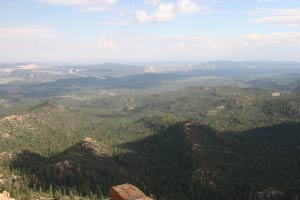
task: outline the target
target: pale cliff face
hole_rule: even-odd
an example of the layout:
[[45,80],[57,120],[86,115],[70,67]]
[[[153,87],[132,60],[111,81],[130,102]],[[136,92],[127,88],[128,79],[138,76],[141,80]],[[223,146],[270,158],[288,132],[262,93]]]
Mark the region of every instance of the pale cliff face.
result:
[[21,69],[30,70],[38,68],[38,65],[36,64],[27,64],[29,65],[25,65],[17,66],[18,69]]
[[161,71],[157,68],[158,67],[153,66],[149,66],[145,68],[145,73],[157,73]]
[[25,65],[21,65],[12,67],[4,68],[0,69],[0,72],[3,73],[10,74],[12,71],[17,70],[33,70],[38,68],[38,65],[36,64],[29,64]]

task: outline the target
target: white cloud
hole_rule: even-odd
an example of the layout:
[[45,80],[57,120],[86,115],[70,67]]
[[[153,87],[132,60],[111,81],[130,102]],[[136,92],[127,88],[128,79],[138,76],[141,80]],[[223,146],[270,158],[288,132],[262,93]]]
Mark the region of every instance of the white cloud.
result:
[[115,56],[114,52],[118,49],[117,42],[109,37],[101,36],[95,38],[80,40],[69,39],[68,35],[63,35],[50,27],[38,26],[34,26],[30,27],[0,27],[0,59],[3,61],[15,62],[39,60],[42,61],[53,61],[58,60],[62,61],[67,60],[79,60],[87,58],[88,59],[110,56]]
[[[8,26],[6,27],[0,27],[0,50],[1,58],[4,59],[12,58],[17,59],[22,59],[26,57],[36,56],[37,57],[42,54],[45,54],[54,42],[58,41],[61,36],[61,34],[52,28],[44,26]],[[52,52],[47,52],[50,53]]]
[[184,14],[193,13],[200,11],[204,11],[205,9],[195,2],[191,0],[179,0],[178,2],[174,3],[160,3],[158,4],[156,9],[152,14],[148,14],[145,10],[140,10],[136,11],[136,20],[140,22],[165,22],[173,19],[176,15],[180,14]]
[[279,0],[260,0],[258,1],[265,2],[275,2]]
[[299,27],[300,25],[300,8],[286,9],[281,9],[275,8],[277,9],[271,8],[263,8],[265,9],[261,9],[251,12],[251,14],[256,16],[257,17],[251,21],[258,24],[276,24],[286,26],[295,27]]
[[242,36],[242,39],[249,45],[260,47],[269,47],[278,48],[293,47],[300,48],[300,32],[284,32],[282,33],[276,32],[269,34],[250,34]]
[[227,37],[207,35],[188,35],[166,36],[152,36],[130,35],[118,35],[118,48],[112,49],[111,53],[127,59],[149,59],[153,60],[158,59],[172,60],[177,59],[190,59],[194,60],[201,59],[277,59],[289,59],[300,60],[300,55],[296,52],[300,51],[300,33],[294,32],[281,32],[283,33],[260,34],[249,34],[236,37]]
[[181,0],[177,2],[177,8],[176,8],[178,13],[191,13],[199,11],[203,8],[198,4],[190,0]]
[[84,0],[37,0],[37,1],[49,4],[60,5],[70,5],[72,6],[85,4],[88,1]]
[[101,25],[114,26],[123,26],[131,24],[131,23],[130,21],[114,20],[105,20],[107,21],[102,21],[97,24]]
[[172,3],[167,3],[169,4],[160,3],[156,11],[152,14],[150,15],[146,13],[148,12],[142,11],[137,11],[136,13],[136,17],[137,21],[142,22],[163,22],[168,21],[174,18],[175,16],[175,5]]
[[116,48],[117,46],[116,42],[113,40],[107,38],[103,36],[98,36],[96,40],[96,42],[95,47],[100,49],[105,48]]
[[20,27],[8,26],[6,27],[0,27],[0,39],[23,39],[21,40],[30,39],[38,40],[41,39],[50,39],[57,38],[59,35],[60,34],[53,29],[49,27],[41,26],[28,26]]
[[116,0],[36,0],[39,2],[48,4],[52,5],[69,6],[70,6],[78,10],[85,12],[91,12],[102,11],[108,8],[113,5],[118,1]]
[[176,45],[176,47],[181,48],[185,48],[185,43],[181,42],[178,42]]
[[145,0],[145,3],[148,4],[154,5],[154,6],[159,4],[161,1],[159,0]]
[[40,26],[34,26],[30,27],[0,27],[0,58],[3,62],[7,60],[14,61],[26,61],[30,60],[53,61],[72,61],[93,60],[105,58],[112,60],[119,59],[129,59],[133,60],[140,59],[157,60],[162,59],[166,60],[183,59],[187,60],[216,59],[289,59],[300,60],[300,32],[276,32],[268,34],[253,33],[234,37],[206,35],[173,35],[168,36],[150,35],[151,36],[127,34],[100,35],[96,38],[81,40],[70,39],[67,35],[63,35],[50,27]]

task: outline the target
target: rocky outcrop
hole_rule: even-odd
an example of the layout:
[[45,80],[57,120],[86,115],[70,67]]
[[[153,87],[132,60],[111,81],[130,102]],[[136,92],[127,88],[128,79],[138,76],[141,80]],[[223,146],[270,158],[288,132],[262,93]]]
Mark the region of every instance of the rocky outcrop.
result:
[[140,190],[136,187],[130,184],[126,183],[126,184],[115,186],[111,188],[110,193],[110,200],[153,200],[152,198],[148,197]]
[[1,193],[0,194],[0,200],[15,200],[11,198],[10,199],[10,194],[8,192],[4,191]]
[[284,195],[283,192],[279,191],[274,190],[276,189],[269,188],[267,189],[266,189],[262,191],[257,193],[256,195],[256,199],[261,200],[282,200],[284,199]]

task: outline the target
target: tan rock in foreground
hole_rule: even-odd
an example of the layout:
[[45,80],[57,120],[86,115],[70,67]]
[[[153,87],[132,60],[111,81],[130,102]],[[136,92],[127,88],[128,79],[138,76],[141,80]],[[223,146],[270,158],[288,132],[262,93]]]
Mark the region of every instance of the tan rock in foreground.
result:
[[148,197],[140,190],[136,187],[132,185],[127,183],[127,184],[120,185],[112,187],[110,191],[110,200],[153,200],[152,198]]
[[1,193],[0,194],[0,200],[12,200],[14,199],[10,198],[10,194],[8,192],[4,191]]

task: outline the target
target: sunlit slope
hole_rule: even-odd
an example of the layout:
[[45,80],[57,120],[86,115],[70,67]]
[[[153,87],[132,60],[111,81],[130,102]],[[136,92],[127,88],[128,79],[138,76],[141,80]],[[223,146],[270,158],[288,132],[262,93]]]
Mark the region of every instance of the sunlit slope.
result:
[[83,128],[89,124],[93,123],[94,119],[93,117],[74,111],[52,101],[48,101],[43,103],[36,105],[22,111],[21,114],[16,114],[10,115],[0,118],[0,140],[1,144],[0,149],[3,151],[12,151],[21,150],[26,148],[40,152],[49,153],[53,151],[57,151],[64,148],[68,143],[72,144],[73,139],[76,135],[76,130]]
[[144,115],[163,113],[168,113],[176,116],[201,122],[222,131],[228,131],[232,130],[236,131],[280,123],[288,121],[298,121],[300,116],[300,109],[299,98],[297,95],[288,93],[279,93],[281,96],[273,96],[274,91],[266,89],[247,88],[227,87],[190,87],[172,92],[147,96],[141,100],[136,104],[132,104],[133,109],[130,113]]

